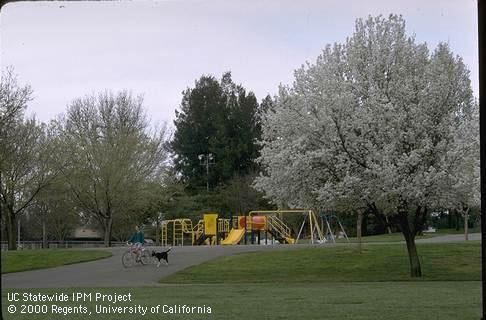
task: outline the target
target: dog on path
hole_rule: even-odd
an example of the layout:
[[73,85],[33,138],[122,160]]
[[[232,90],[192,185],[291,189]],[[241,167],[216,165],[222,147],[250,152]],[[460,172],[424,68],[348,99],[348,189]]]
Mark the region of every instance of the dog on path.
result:
[[160,267],[160,264],[162,260],[164,260],[167,266],[169,264],[168,259],[168,253],[171,249],[171,247],[169,247],[168,250],[159,252],[152,251],[152,257],[154,257],[158,259],[157,267]]

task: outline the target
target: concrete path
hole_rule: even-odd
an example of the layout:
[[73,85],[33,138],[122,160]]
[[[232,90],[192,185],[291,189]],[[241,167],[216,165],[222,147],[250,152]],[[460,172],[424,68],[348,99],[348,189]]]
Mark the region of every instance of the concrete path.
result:
[[[239,245],[235,246],[199,246],[173,247],[169,255],[169,266],[162,263],[158,269],[155,264],[142,266],[138,264],[130,268],[124,268],[121,262],[121,256],[128,249],[125,247],[105,248],[101,250],[111,250],[114,255],[110,258],[47,269],[36,270],[2,275],[2,287],[7,288],[51,288],[74,287],[129,287],[152,286],[160,285],[158,282],[161,278],[191,266],[222,256],[251,252],[274,250],[302,248],[311,245],[298,245],[294,246],[282,245]],[[161,248],[153,247],[157,251],[161,251]],[[86,249],[90,250],[99,250],[101,249]]]
[[[450,234],[452,235],[447,235],[434,237],[426,239],[419,239],[415,241],[418,243],[435,243],[456,242],[460,242],[465,241],[465,235],[463,234]],[[468,237],[470,241],[477,241],[481,240],[481,234],[479,233],[469,233]]]

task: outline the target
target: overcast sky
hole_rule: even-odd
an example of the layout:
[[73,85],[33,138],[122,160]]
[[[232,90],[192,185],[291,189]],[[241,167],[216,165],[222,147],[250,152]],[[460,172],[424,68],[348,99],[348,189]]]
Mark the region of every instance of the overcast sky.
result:
[[427,42],[431,50],[441,41],[448,42],[452,50],[463,58],[470,71],[474,92],[478,97],[478,56],[476,0],[397,1],[381,0],[364,1],[338,0],[321,1],[317,0],[252,0],[181,0],[177,1],[58,2],[14,2],[1,8],[0,19],[1,67],[13,66],[21,83],[29,83],[34,91],[34,99],[29,105],[28,114],[35,113],[40,120],[47,121],[63,111],[72,99],[106,89],[119,90],[127,89],[136,94],[143,94],[148,113],[154,122],[172,121],[181,100],[181,92],[203,74],[211,74],[219,78],[224,71],[231,70],[234,81],[253,91],[260,101],[266,94],[276,94],[279,83],[292,84],[293,71],[306,61],[314,62],[326,44],[343,41],[353,33],[355,19],[372,15],[396,13],[404,16],[409,34],[415,33],[418,42]]

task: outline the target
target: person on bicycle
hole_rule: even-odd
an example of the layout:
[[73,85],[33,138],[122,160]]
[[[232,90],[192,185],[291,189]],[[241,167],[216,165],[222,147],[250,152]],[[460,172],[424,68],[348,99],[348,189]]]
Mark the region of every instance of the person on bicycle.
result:
[[132,235],[128,241],[129,242],[133,243],[134,252],[135,252],[137,256],[136,261],[140,260],[140,254],[141,248],[143,245],[145,241],[143,232],[138,225],[135,225],[135,228],[136,232]]

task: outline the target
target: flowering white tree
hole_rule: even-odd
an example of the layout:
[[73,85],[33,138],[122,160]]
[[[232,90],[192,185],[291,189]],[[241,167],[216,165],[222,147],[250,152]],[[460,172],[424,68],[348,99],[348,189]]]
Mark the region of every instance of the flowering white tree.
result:
[[454,208],[464,216],[464,225],[465,239],[468,240],[468,225],[469,213],[471,209],[480,207],[480,186],[479,145],[479,108],[475,108],[471,118],[464,119],[456,133],[456,140],[455,147],[461,150],[454,150],[459,154],[469,154],[461,159],[457,167],[456,165],[456,172],[451,189],[449,200],[450,201],[449,208]]
[[291,206],[329,207],[370,212],[389,221],[399,227],[405,238],[410,259],[411,275],[415,277],[421,276],[421,269],[414,240],[417,233],[421,231],[427,214],[431,209],[449,205],[460,188],[463,195],[477,191],[476,183],[460,183],[473,180],[466,176],[478,163],[477,139],[462,138],[478,136],[477,125],[465,125],[478,121],[473,116],[475,105],[470,84],[469,73],[460,57],[453,55],[447,45],[442,43],[430,54],[426,44],[417,44],[413,36],[406,36],[405,23],[401,16],[391,15],[387,18],[380,17],[357,20],[354,34],[343,43],[327,46],[314,64],[307,64],[295,72],[295,80],[291,88],[281,87],[273,108],[266,113],[263,126],[263,148],[260,160],[265,172],[255,180],[255,187],[263,191],[273,201]]

